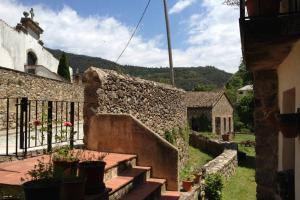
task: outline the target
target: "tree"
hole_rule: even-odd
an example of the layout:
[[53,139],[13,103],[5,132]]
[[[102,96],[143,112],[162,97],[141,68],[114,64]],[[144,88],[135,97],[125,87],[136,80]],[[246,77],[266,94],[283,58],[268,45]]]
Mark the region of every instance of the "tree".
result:
[[57,74],[70,81],[71,79],[69,68],[69,66],[67,58],[65,53],[63,52],[60,59]]
[[211,91],[217,88],[215,87],[217,86],[210,84],[202,84],[200,83],[196,85],[194,89],[194,91]]
[[246,125],[248,129],[253,130],[253,124],[254,118],[253,120],[254,104],[254,97],[252,93],[241,98],[238,102],[236,108],[236,110],[241,122]]

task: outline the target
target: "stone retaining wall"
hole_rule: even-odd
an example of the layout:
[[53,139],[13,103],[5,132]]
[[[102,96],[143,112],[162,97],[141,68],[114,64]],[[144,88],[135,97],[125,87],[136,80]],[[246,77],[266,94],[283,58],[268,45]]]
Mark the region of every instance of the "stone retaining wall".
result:
[[[68,82],[54,80],[18,71],[4,68],[0,68],[0,130],[6,129],[7,125],[7,106],[9,110],[8,114],[8,122],[9,129],[15,127],[16,117],[16,108],[17,98],[27,97],[30,100],[38,100],[37,107],[37,113],[36,112],[36,106],[35,102],[31,102],[31,116],[33,119],[36,114],[38,115],[38,119],[40,119],[43,112],[42,109],[47,110],[47,108],[43,108],[41,100],[45,101],[58,101],[58,116],[63,115],[63,119],[67,119],[66,118],[67,109],[70,110],[70,103],[67,107],[66,102],[62,103],[61,101],[65,101],[82,102],[84,97],[83,92],[84,91],[82,86],[72,84]],[[54,103],[54,108],[53,113],[56,109],[56,103]],[[81,111],[83,106],[81,102],[79,111],[80,109]],[[75,112],[76,112],[75,117],[77,117],[77,104]],[[80,119],[82,119],[82,112],[80,112]],[[9,98],[9,103],[7,102],[7,98]],[[47,106],[47,102],[45,103]]]
[[237,151],[236,150],[226,149],[224,152],[213,160],[204,165],[203,168],[205,169],[207,174],[213,174],[218,173],[220,174],[227,179],[228,178],[232,176],[235,173],[236,169],[238,166]]
[[[230,178],[235,173],[238,166],[237,144],[235,143],[224,142],[215,140],[211,140],[196,132],[192,132],[190,136],[190,145],[212,155],[216,156],[214,159],[207,163],[202,167],[206,170],[206,175],[209,174],[220,173],[226,179]],[[192,192],[183,192],[181,196],[180,200],[196,200],[201,199],[201,190],[205,187],[201,184],[194,186]]]
[[[128,114],[136,118],[149,128],[164,138],[165,131],[170,131],[175,128],[182,128],[187,126],[187,112],[184,99],[185,99],[185,91],[175,88],[171,86],[124,75],[110,70],[104,70],[92,67],[84,73],[83,80],[85,87],[85,107],[84,105],[85,134],[87,134],[88,125],[91,118],[96,115],[107,114]],[[188,150],[188,142],[183,139],[185,137],[178,137],[174,144],[179,149],[180,155],[180,166],[184,163],[187,158]]]
[[41,100],[64,101],[83,101],[83,87],[81,86],[72,84],[68,82],[59,81],[38,76],[14,70],[3,68],[0,67],[0,98],[12,98],[27,97],[32,100]]
[[216,140],[212,140],[204,136],[197,132],[192,132],[190,136],[190,140],[189,141],[190,145],[203,151],[214,156],[218,156],[219,155],[226,149],[233,149],[237,150],[238,148],[237,144],[236,143],[224,142]]

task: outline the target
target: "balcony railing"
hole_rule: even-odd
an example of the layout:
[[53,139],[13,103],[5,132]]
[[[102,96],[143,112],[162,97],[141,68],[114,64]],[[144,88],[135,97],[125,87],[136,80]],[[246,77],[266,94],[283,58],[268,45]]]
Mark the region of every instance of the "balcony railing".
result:
[[[265,0],[247,0],[252,3],[252,10],[254,9],[256,14],[252,15],[249,12],[249,8],[247,10],[247,6],[246,0],[239,0],[240,12],[240,19],[243,20],[247,20],[255,18],[260,18],[280,16],[291,15],[296,14],[300,14],[300,1],[298,0],[281,0],[281,2],[279,2],[279,5],[274,5],[272,9],[276,11],[271,11],[271,14],[265,12],[265,8],[269,8],[272,7],[269,3],[268,6],[264,6],[266,5]],[[248,5],[248,7],[250,7],[250,5]],[[275,3],[276,0],[274,0]]]

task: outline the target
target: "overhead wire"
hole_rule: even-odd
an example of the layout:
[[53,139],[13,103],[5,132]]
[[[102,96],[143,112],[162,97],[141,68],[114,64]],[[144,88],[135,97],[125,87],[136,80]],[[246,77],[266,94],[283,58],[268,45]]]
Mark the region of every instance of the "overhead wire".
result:
[[148,1],[145,8],[144,9],[142,14],[133,32],[132,33],[130,38],[126,44],[125,47],[120,54],[116,60],[115,63],[119,63],[118,62],[123,55],[130,44],[139,27],[149,7],[152,0],[148,0]]

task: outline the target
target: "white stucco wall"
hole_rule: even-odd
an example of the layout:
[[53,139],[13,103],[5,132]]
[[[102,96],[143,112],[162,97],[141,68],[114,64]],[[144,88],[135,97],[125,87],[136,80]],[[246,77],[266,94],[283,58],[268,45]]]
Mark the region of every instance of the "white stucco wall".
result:
[[0,20],[0,66],[17,70],[24,71],[24,67],[27,63],[27,52],[31,51],[35,53],[37,57],[37,65],[41,65],[56,73],[59,61],[55,58],[45,48],[39,44],[37,40],[30,35],[22,32],[18,32],[4,22],[4,21]]
[[[298,41],[289,55],[285,60],[278,68],[279,90],[279,106],[282,113],[283,107],[283,92],[293,88],[295,88],[296,92],[295,109],[295,113],[297,110],[297,108],[300,108],[300,41]],[[300,200],[300,189],[299,191],[300,185],[300,137],[291,140],[295,143],[294,147],[295,153],[294,159],[292,163],[294,163],[295,175],[295,182],[296,200]],[[279,140],[279,171],[284,165],[285,160],[283,157],[282,152],[284,144],[287,142],[280,133]],[[291,162],[288,158],[287,162]]]

